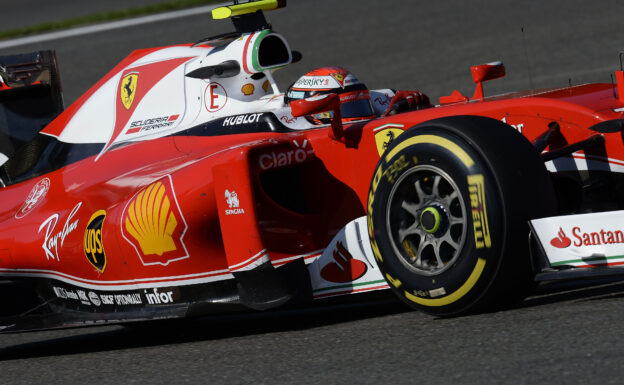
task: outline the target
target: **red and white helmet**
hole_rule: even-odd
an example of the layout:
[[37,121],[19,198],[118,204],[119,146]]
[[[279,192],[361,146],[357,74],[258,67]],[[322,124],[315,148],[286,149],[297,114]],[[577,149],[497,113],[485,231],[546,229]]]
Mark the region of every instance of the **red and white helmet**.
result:
[[[322,67],[309,72],[297,80],[287,91],[285,95],[285,100],[286,104],[293,100],[297,100],[319,95],[334,93],[340,95],[342,122],[347,123],[359,120],[373,119],[376,116],[371,105],[370,94],[364,83],[361,83],[352,73],[341,67],[331,66],[329,67]],[[314,115],[313,120],[326,122],[325,119],[331,119],[331,112]]]

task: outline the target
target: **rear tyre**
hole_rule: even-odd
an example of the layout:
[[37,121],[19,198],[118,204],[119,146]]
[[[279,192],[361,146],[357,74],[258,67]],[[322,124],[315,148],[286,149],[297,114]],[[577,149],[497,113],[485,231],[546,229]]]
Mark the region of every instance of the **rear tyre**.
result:
[[370,187],[367,216],[371,243],[378,264],[393,291],[410,306],[435,315],[448,316],[489,309],[514,303],[526,296],[533,283],[527,240],[529,219],[555,214],[556,203],[550,178],[536,151],[526,138],[504,123],[489,118],[473,116],[455,116],[430,121],[414,127],[400,135],[389,147],[379,161]]

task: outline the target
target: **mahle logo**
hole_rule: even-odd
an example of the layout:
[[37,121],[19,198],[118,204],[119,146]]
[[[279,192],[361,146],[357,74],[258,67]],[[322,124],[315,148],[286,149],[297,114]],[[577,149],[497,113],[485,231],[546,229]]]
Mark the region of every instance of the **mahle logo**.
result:
[[127,110],[129,110],[133,103],[135,96],[137,87],[138,79],[138,72],[132,72],[124,76],[120,84],[120,95],[122,103]]
[[106,210],[99,210],[92,215],[87,225],[84,235],[84,239],[83,243],[85,255],[88,261],[100,272],[104,272],[106,265],[106,257],[103,245],[102,234],[103,225],[106,215]]

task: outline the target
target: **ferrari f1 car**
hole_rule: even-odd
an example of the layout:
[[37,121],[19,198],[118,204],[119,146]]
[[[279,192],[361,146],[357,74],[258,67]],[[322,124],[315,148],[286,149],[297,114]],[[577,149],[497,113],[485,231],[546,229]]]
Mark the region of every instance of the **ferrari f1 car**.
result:
[[283,1],[263,0],[214,9],[214,18],[232,18],[236,31],[189,44],[135,51],[64,111],[53,52],[0,57],[2,123],[0,134],[0,258],[2,331],[10,331],[191,316],[255,309],[259,310],[388,288],[411,307],[447,317],[497,307],[523,299],[537,281],[621,273],[624,256],[624,148],[624,71],[616,71],[616,84],[592,84],[485,97],[482,82],[505,76],[502,62],[471,67],[476,89],[472,98],[455,91],[436,105],[413,103],[413,94],[383,90],[369,91],[375,117],[344,121],[340,95],[331,93],[293,98],[278,91],[273,72],[302,58],[267,23],[262,12],[285,5]]

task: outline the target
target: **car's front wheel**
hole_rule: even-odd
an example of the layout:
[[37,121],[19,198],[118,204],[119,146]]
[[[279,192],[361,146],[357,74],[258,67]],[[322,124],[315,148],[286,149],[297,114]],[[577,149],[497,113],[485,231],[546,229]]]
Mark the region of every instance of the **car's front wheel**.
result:
[[556,204],[550,178],[536,151],[527,139],[504,123],[488,118],[472,116],[457,116],[434,120],[414,127],[399,136],[381,157],[370,186],[368,208],[368,224],[371,243],[377,262],[390,286],[398,296],[411,306],[435,315],[455,315],[515,302],[526,295],[532,283],[527,237],[529,219],[554,214]]

